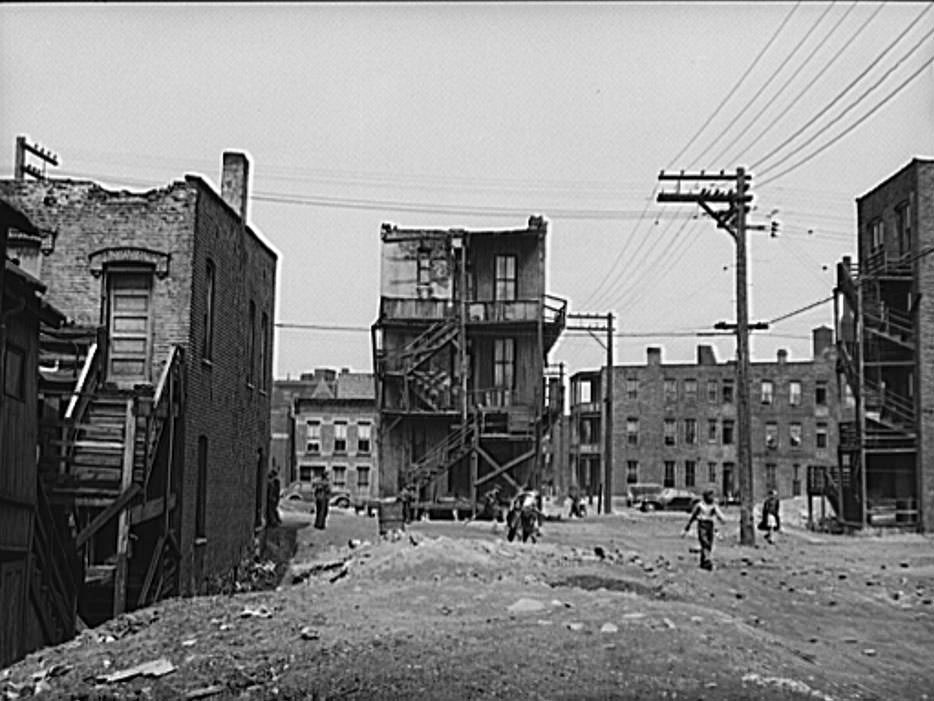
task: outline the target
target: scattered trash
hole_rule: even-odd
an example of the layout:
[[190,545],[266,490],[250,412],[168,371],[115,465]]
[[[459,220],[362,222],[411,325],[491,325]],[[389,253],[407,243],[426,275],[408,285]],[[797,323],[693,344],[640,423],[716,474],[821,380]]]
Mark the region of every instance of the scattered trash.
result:
[[348,548],[353,549],[360,546],[361,544],[361,540],[359,539],[351,538],[348,542]]
[[218,685],[211,685],[213,686],[204,687],[187,692],[184,698],[187,700],[192,700],[205,698],[222,693],[222,692],[226,691],[227,687]]
[[597,557],[602,560],[606,558],[606,554],[604,550],[601,546],[594,546],[594,552]]
[[316,640],[320,639],[320,635],[318,631],[309,626],[306,626],[301,629],[300,633],[300,637],[304,640]]
[[537,622],[538,625],[553,625],[553,621],[546,619],[538,619]]
[[623,614],[623,618],[631,620],[641,619],[645,617],[644,613],[635,612],[631,613]]
[[668,618],[666,617],[662,619],[664,624],[670,629],[676,629],[676,625]]
[[161,677],[175,671],[176,667],[166,658],[159,658],[159,659],[144,663],[108,674],[99,676],[99,680],[106,683],[121,682],[140,676],[153,677]]
[[538,611],[544,610],[547,607],[540,601],[535,599],[525,598],[521,598],[506,608],[507,610],[513,613],[518,613]]
[[604,623],[600,630],[601,633],[614,633],[618,632],[618,626],[612,623]]
[[190,647],[196,644],[197,640],[197,639],[193,638],[191,639],[183,640],[180,644],[184,647]]
[[877,653],[875,649],[871,648],[867,648],[862,651],[864,655],[869,656],[875,656]]
[[579,622],[570,622],[567,624],[567,628],[573,631],[579,631],[584,628],[584,624]]
[[551,605],[557,607],[573,608],[573,605],[571,603],[562,601],[554,598],[551,602]]
[[243,611],[240,612],[239,617],[242,618],[248,618],[255,617],[267,619],[272,617],[272,612],[265,606],[261,606],[255,609],[248,607],[244,607]]

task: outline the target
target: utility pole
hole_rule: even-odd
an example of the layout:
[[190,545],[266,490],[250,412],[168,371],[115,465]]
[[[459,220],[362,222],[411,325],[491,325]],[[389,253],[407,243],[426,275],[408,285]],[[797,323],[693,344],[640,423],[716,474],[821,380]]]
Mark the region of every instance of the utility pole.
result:
[[[612,384],[614,317],[612,313],[603,314],[587,313],[568,313],[566,317],[568,321],[585,322],[587,323],[567,324],[564,329],[571,331],[585,331],[606,350],[606,370],[603,393],[605,403],[603,427],[603,514],[612,514],[613,482],[612,478],[613,466],[612,422],[613,400]],[[605,343],[594,333],[598,331],[605,331],[607,335]]]
[[[29,175],[38,180],[43,180],[45,176],[45,163],[58,166],[58,156],[36,144],[29,144],[25,136],[21,135],[16,137],[15,147],[14,180],[24,180],[25,175]],[[26,162],[26,153],[33,154],[44,162],[41,170]]]
[[[764,230],[765,226],[747,226],[746,217],[752,197],[748,192],[748,181],[752,178],[739,166],[734,175],[722,171],[718,174],[699,173],[689,174],[682,172],[675,174],[660,173],[659,180],[677,182],[676,192],[659,192],[657,202],[695,203],[717,222],[717,227],[727,231],[735,240],[736,264],[736,340],[737,368],[736,372],[738,425],[737,461],[739,465],[738,478],[740,497],[740,544],[755,545],[755,534],[752,517],[753,499],[753,479],[751,440],[751,424],[749,388],[749,336],[746,237],[747,229]],[[731,182],[733,189],[725,190],[703,188],[681,192],[682,183]],[[715,209],[712,204],[726,204],[726,208]]]

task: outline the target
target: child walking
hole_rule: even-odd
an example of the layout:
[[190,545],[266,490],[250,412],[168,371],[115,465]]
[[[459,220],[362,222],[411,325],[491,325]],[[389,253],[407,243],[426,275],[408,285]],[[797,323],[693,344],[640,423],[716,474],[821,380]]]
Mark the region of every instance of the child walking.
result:
[[725,522],[722,512],[715,501],[713,490],[709,489],[703,492],[702,499],[693,508],[689,520],[682,533],[682,537],[689,532],[691,526],[696,519],[698,537],[700,548],[700,568],[707,570],[713,570],[711,555],[714,538],[714,518],[718,519],[721,524]]

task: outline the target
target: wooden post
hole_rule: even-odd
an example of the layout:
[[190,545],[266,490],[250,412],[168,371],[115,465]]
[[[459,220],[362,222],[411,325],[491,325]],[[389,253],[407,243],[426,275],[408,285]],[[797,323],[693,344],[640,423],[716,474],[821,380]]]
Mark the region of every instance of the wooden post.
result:
[[[117,543],[116,551],[117,557],[117,563],[114,575],[113,616],[123,613],[126,607],[127,563],[128,558],[130,522],[128,508],[123,508],[118,516]],[[126,406],[121,484],[121,492],[125,491],[132,485],[135,441],[136,433],[136,417],[133,410],[133,397],[126,399]]]

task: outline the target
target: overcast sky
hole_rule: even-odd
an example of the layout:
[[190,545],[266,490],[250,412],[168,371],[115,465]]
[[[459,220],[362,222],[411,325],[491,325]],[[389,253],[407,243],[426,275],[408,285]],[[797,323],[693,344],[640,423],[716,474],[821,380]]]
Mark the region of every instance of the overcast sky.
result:
[[[855,250],[855,199],[916,157],[934,157],[934,14],[929,3],[704,3],[320,5],[0,5],[0,146],[2,173],[11,174],[14,138],[23,133],[61,156],[60,175],[88,176],[114,188],[147,189],[197,172],[216,182],[224,149],[246,150],[254,168],[250,222],[280,251],[278,320],[300,324],[368,328],[378,314],[380,222],[437,227],[517,227],[537,212],[549,218],[548,290],[569,300],[571,312],[614,312],[622,334],[648,333],[652,336],[617,338],[616,362],[641,362],[647,345],[662,345],[666,362],[692,362],[697,343],[715,343],[720,359],[733,357],[733,339],[660,335],[704,330],[734,316],[734,247],[730,237],[688,206],[657,205],[653,197],[661,169],[751,169],[756,223],[781,222],[781,236],[750,235],[751,320],[770,320],[832,294],[834,262]],[[324,366],[371,370],[369,332],[281,328],[277,335],[277,378]],[[809,329],[832,322],[832,304],[825,304],[753,336],[752,360],[773,359],[778,348],[789,348],[792,360],[810,358]],[[604,352],[591,338],[564,338],[549,357],[573,370],[602,365]]]

